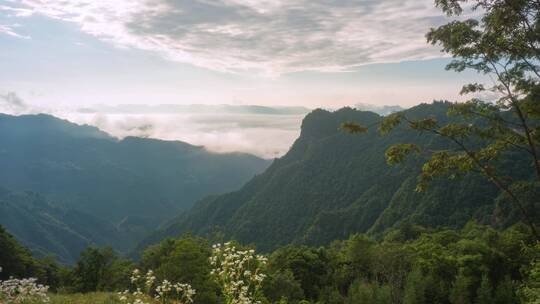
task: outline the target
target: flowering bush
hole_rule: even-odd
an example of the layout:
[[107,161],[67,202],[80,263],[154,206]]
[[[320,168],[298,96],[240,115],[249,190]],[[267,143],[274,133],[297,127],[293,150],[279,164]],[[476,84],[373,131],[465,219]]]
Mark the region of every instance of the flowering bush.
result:
[[266,276],[261,271],[265,267],[267,260],[264,256],[255,254],[254,250],[239,250],[229,242],[223,245],[217,244],[213,246],[213,254],[210,260],[213,269],[211,273],[222,287],[222,291],[227,304],[256,304],[261,303],[258,299],[260,296],[262,282]]
[[[45,303],[49,303],[49,297],[46,295],[49,287],[36,283],[37,279],[33,278],[21,279],[10,278],[9,280],[1,281],[0,279],[0,303],[5,304],[24,304]],[[0,272],[2,269],[0,266]]]
[[131,282],[135,287],[134,291],[127,290],[118,293],[121,301],[130,304],[149,304],[154,303],[173,304],[189,304],[193,303],[193,297],[196,292],[189,284],[176,283],[172,283],[167,280],[165,280],[159,285],[154,288],[156,278],[152,270],[150,270],[143,276],[139,270],[135,269],[132,274],[131,278]]

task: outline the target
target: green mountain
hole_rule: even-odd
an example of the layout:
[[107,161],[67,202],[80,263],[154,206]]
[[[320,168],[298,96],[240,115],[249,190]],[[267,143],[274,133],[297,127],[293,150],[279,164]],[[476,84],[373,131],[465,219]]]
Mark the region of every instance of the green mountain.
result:
[[[353,121],[361,122],[365,125],[373,125],[383,118],[375,113],[345,108],[334,112],[317,109],[306,116],[302,124],[301,134],[287,154],[273,163],[264,173],[254,178],[238,191],[206,198],[197,203],[192,209],[173,220],[157,233],[143,242],[143,246],[167,236],[174,236],[190,232],[198,235],[213,236],[219,235],[246,243],[255,243],[261,250],[270,250],[289,243],[316,245],[347,238],[351,233],[366,232],[377,234],[405,222],[411,222],[430,227],[439,226],[460,227],[472,218],[491,223],[504,221],[493,214],[494,200],[500,192],[484,179],[473,174],[454,181],[445,179],[437,180],[426,192],[414,193],[421,160],[413,159],[403,165],[391,167],[386,164],[384,152],[391,145],[397,143],[415,143],[426,145],[431,149],[445,148],[449,144],[428,134],[422,134],[400,127],[389,135],[382,137],[374,129],[363,135],[351,135],[339,129],[342,122]],[[434,116],[443,123],[449,119],[446,114],[449,104],[438,102],[432,104],[423,104],[405,111],[410,118]]]
[[[0,114],[0,185],[16,193],[30,191],[38,193],[45,198],[36,199],[29,197],[18,199],[10,195],[4,196],[5,208],[10,209],[10,216],[0,216],[0,223],[4,225],[18,237],[24,238],[23,243],[38,251],[46,250],[67,258],[74,252],[78,252],[88,241],[104,245],[113,245],[117,250],[125,251],[161,223],[182,211],[186,210],[203,197],[237,189],[256,174],[262,172],[271,162],[248,154],[235,153],[223,154],[212,153],[200,147],[181,142],[129,137],[119,141],[94,127],[77,125],[48,115],[9,116]],[[51,243],[45,246],[39,239],[43,234],[12,231],[16,221],[22,228],[39,217],[38,223],[45,223],[45,217],[51,215],[62,226],[67,234],[51,234]],[[45,206],[44,202],[35,203],[36,200],[53,201],[59,212],[71,212],[62,216],[50,210],[44,211],[29,206],[34,205]],[[97,226],[98,236],[83,233],[66,221],[82,218],[80,227],[90,230]],[[18,201],[35,201],[31,204],[22,204],[15,210],[13,205]],[[73,241],[62,241],[63,236]],[[41,226],[52,230],[56,227]],[[113,228],[117,233],[108,233]],[[119,242],[118,233],[122,236]]]
[[79,211],[56,206],[39,194],[28,192],[16,193],[0,188],[0,223],[26,247],[30,248],[35,256],[41,257],[53,254],[60,262],[67,263],[75,262],[80,252],[90,245],[103,244],[113,241],[118,242],[122,241],[121,235],[116,226],[109,222]]

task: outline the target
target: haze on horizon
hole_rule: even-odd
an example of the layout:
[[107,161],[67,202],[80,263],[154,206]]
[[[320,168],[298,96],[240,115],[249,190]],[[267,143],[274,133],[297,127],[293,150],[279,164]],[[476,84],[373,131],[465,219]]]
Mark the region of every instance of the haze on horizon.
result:
[[178,104],[290,106],[336,108],[358,104],[410,106],[435,99],[462,100],[458,93],[463,83],[486,80],[475,74],[446,72],[443,67],[450,61],[437,48],[426,44],[425,34],[429,29],[450,21],[434,5],[433,0],[350,0],[334,1],[282,0],[219,0],[215,1],[129,0],[108,1],[94,0],[0,0],[0,112],[15,114],[45,112],[80,123],[93,124],[119,137],[131,135],[183,140],[220,152],[243,151],[266,157],[282,156],[298,134],[302,114],[269,116],[204,114],[200,115],[165,115],[137,113],[81,113],[79,109],[98,105],[140,104],[145,105]]

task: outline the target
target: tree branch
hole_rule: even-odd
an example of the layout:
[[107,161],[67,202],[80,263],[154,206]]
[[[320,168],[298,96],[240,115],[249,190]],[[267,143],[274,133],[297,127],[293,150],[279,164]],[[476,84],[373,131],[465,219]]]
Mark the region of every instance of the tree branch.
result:
[[518,116],[520,120],[522,127],[525,132],[526,138],[529,145],[534,162],[534,164],[536,171],[537,178],[540,183],[540,162],[538,158],[537,149],[533,139],[531,135],[531,132],[524,115],[519,105],[518,101],[515,97],[512,92],[509,84],[504,81],[504,79],[493,63],[490,61],[499,80],[505,88],[509,98],[512,107]]
[[[466,147],[464,143],[460,141],[456,138],[452,136],[448,136],[442,133],[436,129],[422,128],[424,130],[435,134],[444,138],[448,138],[449,139],[459,146],[461,150],[465,152],[467,155],[487,178],[498,188],[507,194],[518,208],[522,214],[525,221],[530,228],[537,241],[540,241],[540,234],[536,228],[528,213],[520,199],[516,196],[510,188],[504,184],[504,183],[497,175],[492,173],[476,156],[473,152]],[[413,122],[404,117],[405,120],[410,123]]]

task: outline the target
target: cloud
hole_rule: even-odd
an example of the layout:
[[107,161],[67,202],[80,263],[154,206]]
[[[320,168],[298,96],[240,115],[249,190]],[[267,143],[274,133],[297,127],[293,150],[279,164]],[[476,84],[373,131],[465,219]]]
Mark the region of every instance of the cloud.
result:
[[0,11],[6,12],[7,17],[27,17],[33,15],[33,10],[24,8],[8,6],[6,5],[0,5]]
[[225,113],[220,111],[199,113],[135,113],[131,111],[127,113],[107,113],[99,112],[95,113],[81,112],[58,112],[54,114],[77,123],[94,125],[114,136],[121,138],[128,136],[147,137],[168,140],[179,140],[195,145],[203,146],[213,152],[245,152],[268,158],[278,157],[286,153],[294,141],[299,136],[301,121],[305,115],[292,114]]
[[0,94],[0,112],[5,113],[18,115],[20,114],[24,114],[30,111],[30,107],[14,92],[9,92],[4,95]]
[[379,105],[367,103],[358,103],[354,105],[354,109],[355,108],[362,111],[370,111],[378,114],[384,116],[397,112],[404,110],[405,108],[402,107],[398,105]]
[[6,25],[0,24],[0,33],[6,34],[13,37],[24,39],[30,39],[31,37],[26,35],[22,35],[18,33],[13,29],[20,26],[17,24],[10,25]]
[[221,71],[251,71],[274,74],[309,70],[326,71],[346,71],[360,65],[434,58],[442,56],[438,49],[427,45],[424,35],[430,28],[446,22],[442,13],[434,7],[433,0],[272,0],[188,0],[184,1],[168,0],[71,0],[21,0],[22,7],[27,15],[38,14],[78,24],[83,31],[120,47],[155,51],[169,59]]
[[16,115],[44,113],[68,120],[75,123],[93,125],[114,136],[120,138],[131,136],[183,141],[195,145],[203,146],[210,151],[222,153],[229,152],[242,152],[254,154],[266,158],[274,158],[285,154],[299,135],[302,119],[311,110],[301,107],[268,107],[245,105],[162,105],[151,106],[143,105],[119,105],[115,106],[97,105],[80,108],[65,108],[55,107],[41,108],[27,103],[13,91],[4,94],[0,93],[0,113]]

